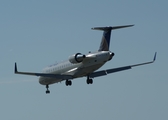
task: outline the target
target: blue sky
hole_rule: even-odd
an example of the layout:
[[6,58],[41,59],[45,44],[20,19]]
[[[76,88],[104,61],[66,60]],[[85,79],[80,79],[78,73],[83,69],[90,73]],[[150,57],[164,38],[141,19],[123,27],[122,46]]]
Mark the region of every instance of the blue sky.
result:
[[[68,119],[77,120],[94,120],[110,119],[117,120],[149,120],[168,119],[168,93],[168,73],[167,67],[168,55],[168,41],[167,37],[168,25],[167,6],[168,2],[165,0],[160,1],[152,0],[148,1],[142,0],[137,2],[130,0],[125,1],[121,0],[117,1],[113,0],[97,1],[70,1],[52,0],[48,1],[44,0],[28,1],[18,0],[14,1],[10,0],[1,0],[0,3],[0,52],[1,58],[0,67],[1,71],[0,82],[0,93],[1,97],[0,108],[0,119],[15,120],[26,120],[35,119],[44,120],[48,119],[53,120],[57,119],[62,120]],[[13,73],[14,67],[14,63],[18,62],[18,69],[22,71],[40,72],[46,66],[53,63],[67,59],[71,55],[78,52],[85,53],[89,51],[94,51],[98,49],[102,35],[102,31],[92,31],[91,27],[104,26],[128,25],[126,24],[135,24],[135,27],[112,31],[110,48],[115,54],[114,59],[100,69],[105,69],[144,62],[152,60],[155,52],[158,51],[156,63],[148,65],[134,68],[130,70],[117,73],[94,79],[94,85],[86,85],[86,78],[81,78],[73,80],[73,85],[70,87],[66,87],[64,82],[57,84],[50,85],[51,94],[47,95],[45,93],[46,88],[38,83],[38,77],[16,75]]]

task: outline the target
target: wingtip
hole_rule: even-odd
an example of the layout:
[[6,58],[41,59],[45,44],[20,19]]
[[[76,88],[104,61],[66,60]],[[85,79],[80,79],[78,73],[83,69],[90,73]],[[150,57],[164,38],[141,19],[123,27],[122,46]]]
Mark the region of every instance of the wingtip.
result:
[[156,51],[154,56],[153,63],[156,59],[157,52]]
[[18,72],[17,69],[17,63],[15,61],[15,67],[14,72],[17,73]]

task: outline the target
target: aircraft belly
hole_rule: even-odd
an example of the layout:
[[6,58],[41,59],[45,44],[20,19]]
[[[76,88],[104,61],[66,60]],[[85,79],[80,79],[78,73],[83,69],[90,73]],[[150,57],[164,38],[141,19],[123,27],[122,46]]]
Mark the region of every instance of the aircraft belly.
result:
[[93,65],[81,68],[80,68],[77,70],[76,71],[74,74],[74,77],[81,77],[86,76],[91,73],[100,68],[103,64],[96,64],[98,65]]
[[[95,59],[90,60],[90,62],[86,62],[82,64],[79,64],[75,66],[71,69],[67,70],[69,71],[63,70],[62,69],[62,74],[60,75],[69,75],[73,76],[73,78],[83,77],[89,75],[91,73],[92,73],[98,69],[106,63],[106,61],[98,61],[94,58]],[[43,85],[47,85],[56,83],[66,80],[64,79],[49,77],[42,77],[42,75],[39,79],[39,83]],[[57,72],[55,73],[53,74],[61,74]]]
[[40,77],[39,79],[39,83],[43,85],[47,85],[57,83],[62,81],[63,80],[54,78],[44,77]]

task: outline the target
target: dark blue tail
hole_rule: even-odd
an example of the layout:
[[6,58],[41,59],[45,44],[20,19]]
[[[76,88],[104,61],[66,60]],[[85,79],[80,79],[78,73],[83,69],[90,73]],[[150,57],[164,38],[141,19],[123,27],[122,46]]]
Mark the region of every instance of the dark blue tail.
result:
[[110,41],[111,34],[111,30],[106,30],[108,31],[104,31],[103,34],[101,41],[101,43],[98,51],[109,51]]
[[108,27],[96,27],[91,29],[96,30],[100,30],[104,31],[103,34],[101,41],[101,43],[98,51],[109,51],[110,42],[111,32],[112,30],[117,29],[128,27],[134,26],[132,25],[125,25],[127,26],[122,26]]

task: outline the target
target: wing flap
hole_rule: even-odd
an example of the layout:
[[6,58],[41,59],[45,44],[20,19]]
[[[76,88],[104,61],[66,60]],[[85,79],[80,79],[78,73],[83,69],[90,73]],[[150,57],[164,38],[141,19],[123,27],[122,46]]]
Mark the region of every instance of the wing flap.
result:
[[91,78],[102,76],[112,73],[113,73],[125,70],[131,69],[131,66],[124,66],[126,67],[122,67],[110,69],[99,71],[93,73],[89,75]]
[[99,71],[92,73],[89,75],[91,78],[103,76],[108,74],[107,73],[106,70],[101,70],[103,71]]

